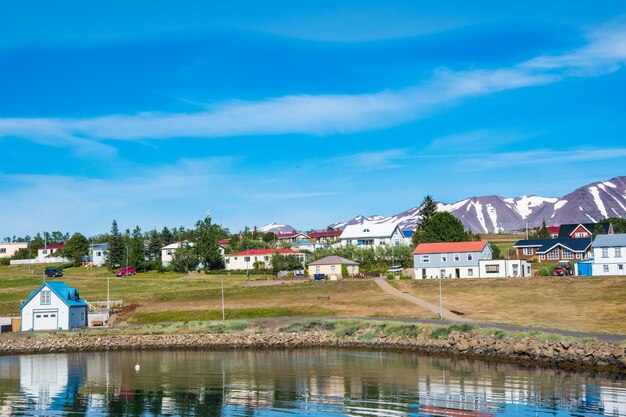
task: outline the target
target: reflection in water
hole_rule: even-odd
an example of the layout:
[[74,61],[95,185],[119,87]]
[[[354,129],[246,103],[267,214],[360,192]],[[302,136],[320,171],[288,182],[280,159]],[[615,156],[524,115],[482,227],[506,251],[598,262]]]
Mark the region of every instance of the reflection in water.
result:
[[[568,372],[551,369],[530,369],[509,365],[472,361],[426,357],[412,354],[323,350],[298,351],[166,352],[113,352],[0,357],[0,415],[119,415],[142,416],[164,415],[183,416],[260,416],[301,414],[308,415],[394,416],[418,415],[440,417],[552,416],[626,416],[626,384],[623,378]],[[135,372],[134,364],[141,363],[141,372]]]

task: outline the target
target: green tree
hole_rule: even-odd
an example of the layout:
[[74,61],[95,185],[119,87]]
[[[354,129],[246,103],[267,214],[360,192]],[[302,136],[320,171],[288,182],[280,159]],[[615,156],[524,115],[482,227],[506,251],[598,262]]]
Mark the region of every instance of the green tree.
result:
[[128,257],[129,255],[128,263],[135,268],[136,271],[145,271],[146,264],[145,260],[146,254],[144,242],[140,227],[136,226],[132,232],[130,238],[128,242],[129,247],[128,250]]
[[302,264],[298,257],[294,255],[283,255],[276,253],[272,256],[271,263],[273,272],[275,275],[282,271],[291,271],[304,268]]
[[606,234],[607,232],[604,228],[602,224],[597,224],[594,229],[592,236],[594,238],[599,235]]
[[107,258],[107,263],[110,269],[114,269],[124,263],[124,253],[125,255],[124,239],[119,230],[116,220],[113,220],[111,231],[109,237],[109,248]]
[[488,242],[492,250],[492,258],[495,259],[504,259],[503,255],[502,255],[500,247],[496,244],[492,242]]
[[166,245],[162,245],[161,236],[156,229],[150,232],[149,235],[150,244],[148,246],[147,253],[150,260],[161,261],[161,248]]
[[64,247],[61,251],[64,256],[72,260],[75,266],[80,266],[82,262],[82,258],[89,253],[89,243],[86,237],[79,233],[74,233],[66,243]]
[[437,212],[437,205],[433,200],[431,195],[427,195],[423,200],[420,206],[419,210],[420,220],[417,222],[416,227],[414,234],[412,238],[412,242],[414,247],[420,242],[422,235],[425,229],[426,225],[429,221]]
[[223,260],[219,251],[218,240],[226,238],[228,234],[218,225],[212,223],[211,219],[208,215],[205,219],[196,223],[195,236],[195,245],[199,262],[203,264],[206,270],[223,269]]
[[275,233],[270,231],[271,232],[265,232],[262,237],[262,240],[267,243],[269,244],[273,243],[276,239],[276,235]]
[[177,272],[186,273],[196,268],[199,262],[197,257],[196,250],[193,246],[183,243],[182,243],[180,248],[175,251],[170,266],[173,270]]
[[174,242],[175,240],[173,233],[166,227],[164,227],[161,232],[160,237],[161,245],[166,246]]
[[468,236],[464,229],[462,224],[458,219],[448,212],[440,212],[433,215],[424,226],[424,229],[420,235],[418,243],[450,242],[468,241]]
[[531,239],[538,239],[540,240],[551,239],[551,234],[547,227],[545,219],[544,219],[542,223],[542,226],[537,229],[531,236]]

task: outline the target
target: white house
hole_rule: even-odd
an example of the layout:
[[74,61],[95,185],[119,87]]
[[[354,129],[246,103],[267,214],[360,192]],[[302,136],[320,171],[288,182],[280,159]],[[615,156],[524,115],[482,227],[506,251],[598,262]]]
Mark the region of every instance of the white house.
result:
[[101,266],[105,265],[108,252],[108,243],[98,243],[96,244],[91,244],[89,247],[89,254],[87,258],[87,262],[91,262],[93,266]]
[[500,259],[496,260],[492,259],[488,260],[484,259],[479,261],[479,278],[492,278],[515,277],[528,277],[532,276],[532,271],[531,264],[527,260],[511,259],[503,260],[505,259]]
[[291,249],[298,251],[308,251],[312,252],[317,250],[330,248],[330,245],[323,243],[316,242],[312,242],[308,240],[299,241],[292,243]]
[[292,244],[301,241],[310,239],[310,236],[305,233],[301,232],[293,231],[295,232],[284,233],[280,233],[276,234],[277,242],[279,246],[285,246],[285,244]]
[[73,328],[86,327],[88,322],[88,305],[85,301],[81,299],[77,290],[68,286],[62,282],[45,282],[36,290],[31,292],[29,298],[21,304],[21,331],[42,330],[67,330]]
[[[161,248],[161,256],[162,264],[165,268],[172,262],[174,254],[175,254],[176,250],[183,246],[194,247],[194,242],[183,241],[183,242],[178,241],[168,245]],[[218,245],[218,250],[221,257],[224,257],[224,248],[222,245]]]
[[613,275],[626,275],[625,271],[626,259],[626,234],[597,235],[593,241],[592,246],[593,253],[592,272],[592,276]]
[[397,224],[366,224],[347,225],[340,237],[342,246],[352,245],[359,246],[367,246],[372,247],[390,245],[400,245],[404,243],[404,236]]
[[29,246],[27,242],[5,242],[0,244],[0,258],[7,258],[12,256],[20,249],[25,249]]
[[290,249],[279,248],[277,249],[252,249],[243,251],[228,255],[225,255],[225,262],[226,270],[250,270],[254,269],[254,264],[258,262],[259,269],[271,269],[271,259],[276,254],[296,256],[304,264],[306,260],[306,256],[304,253],[295,251]]

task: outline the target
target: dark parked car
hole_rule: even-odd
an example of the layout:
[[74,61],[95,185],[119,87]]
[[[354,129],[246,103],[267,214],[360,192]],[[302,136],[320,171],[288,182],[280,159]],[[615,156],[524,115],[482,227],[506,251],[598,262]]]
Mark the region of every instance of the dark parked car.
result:
[[63,276],[63,272],[60,269],[56,268],[46,268],[44,273],[46,277],[61,277]]

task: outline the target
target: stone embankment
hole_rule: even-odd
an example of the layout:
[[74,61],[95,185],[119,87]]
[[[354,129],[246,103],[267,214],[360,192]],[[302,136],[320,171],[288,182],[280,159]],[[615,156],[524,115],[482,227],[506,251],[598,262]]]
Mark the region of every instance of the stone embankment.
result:
[[361,340],[357,337],[337,338],[332,333],[323,331],[292,333],[258,333],[248,331],[218,334],[106,335],[88,332],[57,334],[42,336],[35,334],[24,337],[0,337],[0,355],[89,351],[195,349],[284,349],[307,348],[339,348],[408,351],[439,355],[531,364],[626,373],[626,350],[624,346],[606,342],[587,343],[563,341],[548,341],[542,342],[526,338],[519,339],[514,337],[499,338],[495,336],[470,333],[452,333],[442,340],[430,339],[424,334],[410,338],[402,338],[383,336],[368,340]]

